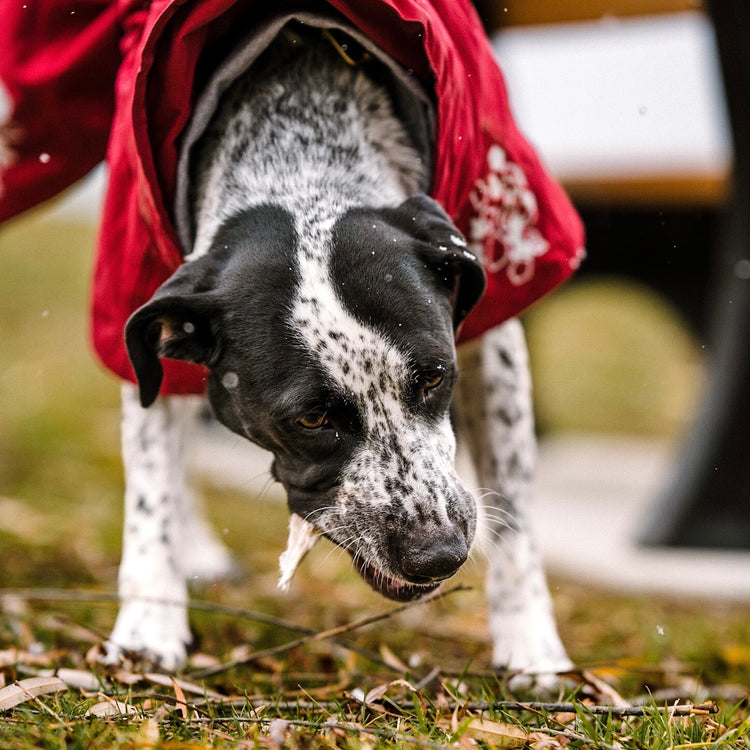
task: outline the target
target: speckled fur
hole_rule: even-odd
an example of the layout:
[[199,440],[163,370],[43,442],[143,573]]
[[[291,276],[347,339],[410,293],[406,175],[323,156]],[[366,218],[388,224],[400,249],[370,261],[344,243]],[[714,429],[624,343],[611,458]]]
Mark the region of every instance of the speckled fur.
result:
[[[249,206],[266,203],[284,206],[295,218],[298,235],[306,240],[302,256],[324,262],[327,233],[336,217],[350,207],[360,205],[378,206],[393,205],[419,191],[426,181],[422,161],[383,93],[363,74],[342,64],[331,47],[314,51],[306,66],[291,66],[280,74],[263,73],[264,60],[259,61],[260,72],[236,83],[204,139],[200,161],[208,167],[196,174],[195,189],[196,238],[190,259],[206,254],[219,227],[229,218]],[[276,59],[287,55],[283,40],[264,55],[276,69]],[[316,76],[311,86],[311,70]],[[331,114],[321,119],[320,112]]]
[[[464,561],[476,531],[476,501],[457,476],[454,466],[456,443],[448,412],[457,372],[451,307],[454,288],[441,254],[451,258],[451,268],[476,262],[453,226],[423,198],[410,199],[426,189],[429,177],[384,92],[359,71],[346,67],[327,46],[301,66],[279,66],[235,85],[203,141],[193,192],[196,238],[188,263],[132,324],[141,349],[155,321],[162,327],[159,353],[207,362],[212,369],[208,392],[217,417],[231,428],[275,452],[274,475],[288,487],[290,508],[312,522],[330,539],[351,552],[356,567],[373,586],[392,598],[410,598],[432,590]],[[529,539],[524,505],[529,499],[534,450],[527,366],[520,328],[510,323],[470,350],[457,391],[460,431],[472,451],[483,490],[490,565],[488,584],[495,663],[502,667],[549,670],[569,665],[554,626],[539,558]],[[106,651],[112,661],[133,650],[165,670],[184,663],[189,634],[184,607],[190,558],[180,553],[188,540],[193,559],[200,548],[209,557],[201,575],[225,575],[232,564],[193,508],[186,506],[182,443],[182,404],[194,402],[182,397],[159,397],[147,410],[138,405],[133,387],[125,386],[123,438],[127,477],[125,539],[119,582],[123,604]],[[175,296],[211,295],[224,282],[236,301],[244,291],[235,273],[222,275],[238,223],[241,231],[267,246],[278,240],[287,265],[279,276],[278,318],[283,322],[281,337],[266,346],[284,346],[299,363],[299,375],[257,388],[257,368],[245,361],[257,354],[258,344],[237,344],[245,359],[235,357],[235,331],[252,330],[253,320],[241,325],[242,311],[221,309],[223,354],[196,355],[195,341],[180,349],[199,324],[193,317],[176,324],[171,306]],[[308,445],[312,435],[268,414],[286,411],[309,380],[325,388],[329,428],[312,450],[338,456],[333,477],[326,457],[320,467],[295,464],[296,443]],[[345,287],[358,268],[341,270],[337,253],[351,244],[366,263],[384,263],[422,281],[412,310],[408,293],[391,291],[392,274],[363,269],[373,284],[360,311]],[[158,382],[156,356],[147,354],[135,371]],[[268,227],[258,216],[277,216],[275,241]],[[437,374],[444,376],[434,393],[423,385]],[[402,330],[432,320],[405,339]],[[268,402],[270,392],[278,388],[278,403]],[[215,320],[204,328],[214,336]]]
[[481,544],[489,561],[486,584],[490,628],[493,644],[493,663],[510,670],[530,670],[545,673],[564,671],[572,666],[558,635],[544,573],[528,515],[532,497],[536,449],[529,369],[523,332],[519,321],[512,320],[459,350],[461,370],[468,376],[460,378],[456,396],[457,431],[469,448],[479,484],[480,513],[483,517]]
[[[328,274],[328,249],[331,243],[324,230],[301,235],[315,238],[314,243],[302,243],[303,260],[300,286],[292,314],[294,325],[306,347],[313,351],[332,381],[345,393],[360,417],[365,438],[341,474],[339,487],[331,505],[309,514],[308,518],[336,542],[354,552],[356,563],[375,564],[385,576],[400,577],[390,564],[388,531],[396,525],[407,535],[418,517],[426,517],[437,532],[459,526],[471,541],[474,531],[474,504],[468,492],[462,488],[454,468],[455,441],[447,411],[436,424],[419,419],[405,406],[404,391],[413,378],[408,358],[380,332],[357,321],[338,299]],[[373,523],[373,514],[382,516],[387,522]]]

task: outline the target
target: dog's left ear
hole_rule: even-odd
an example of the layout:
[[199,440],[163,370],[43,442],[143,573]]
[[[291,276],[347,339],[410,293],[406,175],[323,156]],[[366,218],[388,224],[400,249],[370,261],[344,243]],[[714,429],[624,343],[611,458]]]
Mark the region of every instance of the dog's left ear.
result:
[[400,205],[398,210],[405,222],[406,231],[421,240],[420,255],[426,264],[435,271],[452,295],[454,331],[482,297],[486,284],[485,272],[478,258],[469,249],[465,239],[439,204],[424,194],[410,198]]
[[196,284],[196,277],[205,281],[205,276],[196,272],[196,266],[201,264],[201,259],[182,267],[158,289],[150,301],[137,310],[127,322],[125,332],[126,347],[139,385],[141,405],[145,407],[150,406],[158,395],[163,378],[163,368],[159,358],[177,359],[210,366],[215,362],[219,348],[219,339],[215,323],[217,306],[213,292]]

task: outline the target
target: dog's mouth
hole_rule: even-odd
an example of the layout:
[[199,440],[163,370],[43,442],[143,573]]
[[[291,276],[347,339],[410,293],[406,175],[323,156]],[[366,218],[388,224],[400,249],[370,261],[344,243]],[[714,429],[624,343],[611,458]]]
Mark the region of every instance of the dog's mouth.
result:
[[361,577],[370,585],[372,589],[391,600],[403,602],[416,600],[436,590],[442,581],[434,581],[423,584],[410,583],[397,579],[386,574],[380,569],[360,558],[354,557],[354,564]]

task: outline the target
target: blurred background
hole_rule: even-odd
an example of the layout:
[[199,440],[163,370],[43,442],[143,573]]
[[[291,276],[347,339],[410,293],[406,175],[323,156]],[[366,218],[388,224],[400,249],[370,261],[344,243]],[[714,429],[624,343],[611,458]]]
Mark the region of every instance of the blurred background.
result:
[[[750,487],[739,473],[718,502],[684,480],[699,444],[711,463],[722,438],[710,419],[720,347],[716,334],[717,298],[722,289],[722,230],[731,192],[732,132],[713,21],[699,2],[533,2],[511,0],[477,3],[505,73],[517,122],[569,192],[587,225],[588,257],[576,279],[525,314],[535,388],[540,455],[536,517],[567,642],[575,655],[614,655],[653,644],[662,657],[681,625],[674,604],[691,608],[691,648],[702,649],[721,631],[730,645],[747,643],[746,613],[750,598],[750,536],[745,525]],[[87,341],[87,293],[104,172],[101,168],[63,197],[0,228],[0,586],[100,586],[113,590],[120,545],[122,479],[119,456],[119,384],[96,364]],[[284,546],[286,517],[282,494],[268,479],[267,457],[209,428],[194,457],[194,470],[210,501],[211,514],[245,570],[253,572],[253,587],[219,595],[276,609],[285,606],[274,593],[276,558]],[[303,565],[316,586],[342,586],[353,593],[333,598],[374,607],[377,600],[348,571],[348,560],[326,548]],[[750,278],[750,261],[731,265],[735,279]],[[686,539],[682,522],[686,516],[698,539]],[[481,576],[481,560],[464,574],[473,580]],[[581,626],[592,606],[602,617]],[[724,526],[708,528],[717,508]]]
[[[562,478],[571,482],[565,513],[580,506],[582,524],[589,518],[598,559],[609,559],[601,578],[624,587],[670,588],[676,579],[687,580],[699,549],[702,566],[720,563],[713,572],[728,594],[748,602],[747,554],[750,549],[750,475],[747,468],[748,430],[748,278],[750,274],[750,235],[747,224],[747,144],[750,139],[750,11],[744,3],[702,4],[693,0],[590,0],[566,3],[477,2],[506,76],[512,105],[522,130],[570,193],[586,224],[588,257],[574,282],[530,311],[526,318],[536,386],[538,428],[542,437],[540,504],[560,493]],[[567,571],[592,569],[581,554],[548,542],[550,556]],[[554,499],[538,521],[553,536],[565,517]],[[722,564],[730,559],[742,565],[737,571]]]

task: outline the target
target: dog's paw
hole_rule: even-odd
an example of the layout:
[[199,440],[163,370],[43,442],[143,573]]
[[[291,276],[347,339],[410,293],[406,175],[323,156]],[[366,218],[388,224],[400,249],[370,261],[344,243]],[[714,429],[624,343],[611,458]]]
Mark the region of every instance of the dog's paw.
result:
[[527,690],[542,694],[553,694],[565,683],[564,674],[573,669],[573,664],[567,655],[558,635],[554,621],[549,614],[536,612],[533,617],[523,611],[510,613],[493,613],[493,631],[495,635],[492,661],[494,666],[508,675],[508,684],[511,690]]
[[570,661],[559,663],[555,668],[508,670],[503,667],[499,667],[499,671],[505,676],[505,682],[509,690],[513,693],[524,692],[543,697],[552,697],[557,695],[562,691],[569,690],[575,683],[568,677],[573,667]]
[[131,601],[122,606],[109,639],[102,645],[98,661],[106,665],[121,665],[126,663],[140,670],[151,670],[167,672],[175,672],[182,668],[187,660],[187,651],[191,638],[184,606],[156,603]]
[[515,649],[513,657],[504,658],[499,655],[496,647],[492,661],[494,667],[511,673],[533,676],[538,675],[567,673],[574,669],[574,665],[564,652],[552,659],[537,653],[533,655],[527,651],[524,656],[519,653],[519,649]]
[[137,649],[125,648],[111,640],[107,640],[100,645],[96,660],[100,664],[106,667],[124,668],[129,671],[144,672],[178,673],[187,662],[187,647],[183,644],[174,644],[173,648],[169,650],[160,648],[158,653],[145,649]]
[[495,643],[493,655],[493,666],[505,674],[508,687],[512,692],[523,691],[545,696],[552,696],[568,685],[568,681],[565,675],[573,669],[573,663],[568,658],[554,631],[555,638],[552,643],[543,639],[533,640],[528,637],[532,634],[527,633],[524,640],[516,639],[512,642],[504,639],[499,643]]

